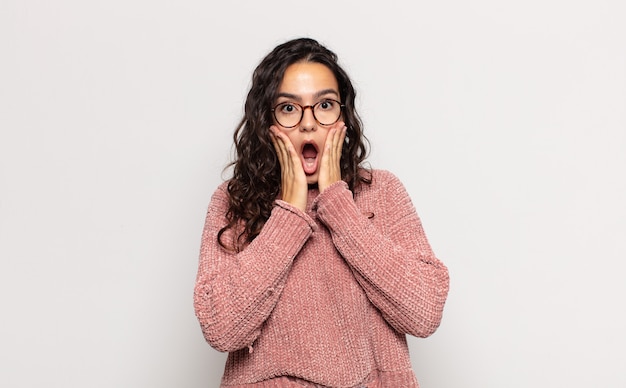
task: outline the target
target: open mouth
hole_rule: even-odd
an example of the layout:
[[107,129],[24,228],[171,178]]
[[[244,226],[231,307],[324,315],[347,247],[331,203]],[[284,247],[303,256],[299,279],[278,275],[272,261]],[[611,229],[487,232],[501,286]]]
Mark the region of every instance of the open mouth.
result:
[[318,151],[316,145],[313,143],[305,143],[303,146],[301,156],[302,154],[303,168],[306,174],[310,175],[315,173],[317,169],[317,161]]

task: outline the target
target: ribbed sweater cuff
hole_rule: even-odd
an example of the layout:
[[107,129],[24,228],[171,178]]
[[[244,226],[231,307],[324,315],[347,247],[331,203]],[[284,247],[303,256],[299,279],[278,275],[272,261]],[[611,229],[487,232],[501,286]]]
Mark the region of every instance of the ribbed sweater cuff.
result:
[[331,185],[314,200],[313,207],[317,212],[318,218],[328,227],[332,229],[332,226],[337,225],[359,213],[353,198],[353,195],[345,181],[338,181]]
[[313,219],[305,212],[285,201],[281,200],[274,200],[275,207],[272,213],[272,218],[276,218],[277,224],[282,226],[286,225],[290,225],[296,222],[300,219],[300,222],[306,223],[310,228],[313,231],[317,230],[318,227]]

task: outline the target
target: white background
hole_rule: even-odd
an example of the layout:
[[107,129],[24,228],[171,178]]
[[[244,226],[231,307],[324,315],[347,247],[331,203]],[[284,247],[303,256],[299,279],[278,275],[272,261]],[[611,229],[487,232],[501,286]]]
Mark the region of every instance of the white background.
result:
[[626,6],[622,0],[542,0],[512,1],[364,2],[96,0],[2,0],[0,10],[0,387],[55,387],[202,388],[218,386],[225,357],[205,344],[192,309],[192,293],[201,233],[207,204],[231,155],[231,136],[241,114],[252,70],[275,45],[294,37],[311,36],[335,51],[357,86],[358,104],[372,145],[371,166],[391,170],[406,183],[436,254],[450,267],[451,289],[440,330],[427,340],[410,338],[413,363],[423,388],[626,387],[626,310],[623,303],[626,292]]

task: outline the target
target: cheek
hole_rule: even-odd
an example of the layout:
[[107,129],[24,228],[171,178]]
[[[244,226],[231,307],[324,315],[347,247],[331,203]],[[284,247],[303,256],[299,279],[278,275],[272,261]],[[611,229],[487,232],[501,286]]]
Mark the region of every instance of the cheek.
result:
[[295,149],[298,150],[299,144],[298,136],[294,135],[293,131],[282,131],[283,134],[285,134]]

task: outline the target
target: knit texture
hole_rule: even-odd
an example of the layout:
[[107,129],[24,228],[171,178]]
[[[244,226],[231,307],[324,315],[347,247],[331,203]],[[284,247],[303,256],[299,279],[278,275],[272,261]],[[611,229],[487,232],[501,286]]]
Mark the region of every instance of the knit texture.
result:
[[[194,297],[195,311],[206,340],[215,349],[229,353],[222,380],[222,387],[260,388],[279,387],[418,387],[417,381],[411,369],[406,334],[425,338],[439,327],[449,286],[448,268],[434,256],[412,202],[401,182],[389,171],[373,170],[371,185],[364,185],[354,197],[345,182],[336,182],[321,194],[315,189],[309,190],[307,212],[302,211],[279,199],[258,237],[239,253],[226,250],[217,243],[217,233],[225,223],[228,199],[225,182],[216,190],[210,202],[203,234]],[[224,241],[231,241],[232,231],[225,233]]]

